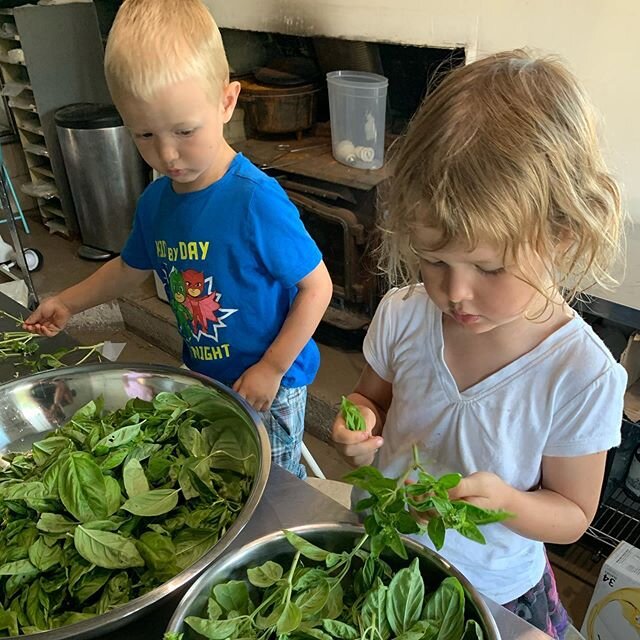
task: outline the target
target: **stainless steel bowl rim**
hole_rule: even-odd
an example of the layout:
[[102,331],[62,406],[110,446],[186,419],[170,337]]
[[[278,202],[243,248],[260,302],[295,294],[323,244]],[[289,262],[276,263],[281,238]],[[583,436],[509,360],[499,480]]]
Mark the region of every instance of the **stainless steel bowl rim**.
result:
[[[253,541],[236,550],[230,552],[218,560],[197,579],[182,598],[169,623],[166,632],[176,632],[181,630],[181,624],[186,615],[191,603],[208,585],[210,572],[223,573],[241,565],[242,559],[251,555],[253,551],[274,542],[284,539],[284,532],[276,531]],[[471,597],[489,631],[493,633],[495,640],[500,640],[500,633],[496,623],[487,605],[481,595],[471,584],[463,574],[441,556],[408,536],[402,535],[401,537],[410,555],[422,556],[427,558],[442,569],[446,573],[458,579],[465,590]],[[303,538],[305,534],[324,533],[328,534],[342,532],[364,535],[365,531],[364,526],[344,523],[321,523],[287,528]]]
[[30,638],[41,640],[64,640],[94,637],[123,626],[132,618],[148,607],[155,605],[188,583],[208,567],[220,555],[245,527],[256,508],[263,494],[269,474],[271,460],[269,439],[261,417],[240,395],[216,380],[190,370],[168,366],[132,363],[97,363],[48,371],[20,378],[14,381],[0,385],[0,395],[8,391],[68,377],[99,375],[108,371],[164,376],[170,378],[177,375],[191,379],[202,386],[214,388],[229,396],[245,410],[256,426],[258,440],[263,454],[248,499],[234,522],[211,550],[195,563],[155,589],[105,613],[84,621],[27,636],[13,636],[6,640]]

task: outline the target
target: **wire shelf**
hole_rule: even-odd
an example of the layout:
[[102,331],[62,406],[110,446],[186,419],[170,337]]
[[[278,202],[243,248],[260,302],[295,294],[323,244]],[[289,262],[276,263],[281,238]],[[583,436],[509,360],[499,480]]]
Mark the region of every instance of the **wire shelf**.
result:
[[609,499],[601,505],[592,524],[586,534],[613,550],[622,539],[635,546],[640,546],[640,503],[628,495],[622,488],[618,487],[614,491]]

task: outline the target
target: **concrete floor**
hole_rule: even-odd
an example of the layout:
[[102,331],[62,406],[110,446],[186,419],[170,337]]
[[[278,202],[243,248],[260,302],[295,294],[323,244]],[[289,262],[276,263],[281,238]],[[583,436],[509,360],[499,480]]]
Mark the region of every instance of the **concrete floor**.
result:
[[[138,291],[130,293],[120,304],[103,305],[75,317],[69,327],[69,333],[86,345],[106,340],[127,343],[119,362],[151,362],[178,366],[180,362],[175,346],[177,337],[171,327],[172,317],[169,307],[157,299],[151,280]],[[364,361],[357,349],[346,349],[320,344],[322,363],[316,380],[310,388],[310,402],[308,416],[312,423],[312,429],[307,428],[304,441],[329,480],[339,480],[349,469],[326,441],[327,433],[342,395],[354,386]],[[31,236],[23,237],[23,244],[40,250],[44,255],[43,270],[31,275],[40,298],[50,295],[77,282],[90,274],[101,265],[77,258],[76,251],[79,243],[50,235],[42,225],[33,220]],[[564,555],[549,552],[556,574],[561,597],[577,627],[582,622],[602,561],[581,545],[575,544]],[[345,505],[348,498],[342,483],[323,487],[325,491]],[[136,310],[140,311],[136,333],[126,328],[122,311],[136,327]],[[163,345],[165,350],[151,343],[153,339]],[[173,347],[169,345],[169,335],[174,336]]]

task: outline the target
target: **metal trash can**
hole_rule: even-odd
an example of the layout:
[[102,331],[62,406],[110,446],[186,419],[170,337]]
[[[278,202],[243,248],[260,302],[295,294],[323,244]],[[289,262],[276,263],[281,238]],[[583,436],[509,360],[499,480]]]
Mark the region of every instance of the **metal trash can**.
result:
[[137,200],[149,181],[149,169],[140,156],[132,139],[115,107],[107,104],[77,103],[59,109],[55,114],[56,126],[80,229],[83,244],[78,253],[83,258],[98,260],[107,259],[121,251],[131,229]]

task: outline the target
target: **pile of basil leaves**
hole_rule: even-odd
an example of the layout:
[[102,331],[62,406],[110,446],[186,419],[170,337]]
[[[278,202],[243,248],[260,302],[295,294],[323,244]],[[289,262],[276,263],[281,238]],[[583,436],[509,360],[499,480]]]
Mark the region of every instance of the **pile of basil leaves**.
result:
[[251,490],[258,462],[249,441],[251,429],[237,428],[250,420],[232,401],[215,390],[193,386],[177,394],[161,392],[152,402],[131,399],[123,409],[106,413],[99,399],[78,411],[67,424],[35,444],[29,452],[5,454],[0,479],[0,637],[34,633],[70,624],[104,613],[159,586],[189,566],[212,548],[238,516]]
[[351,548],[341,552],[322,548],[290,531],[284,531],[285,536],[292,546],[293,559],[282,563],[271,560],[246,570],[247,580],[233,580],[213,586],[204,617],[190,616],[185,618],[187,633],[166,632],[164,640],[182,640],[186,638],[267,640],[274,638],[285,640],[483,640],[484,635],[481,627],[465,609],[465,594],[461,583],[454,577],[447,577],[438,584],[434,576],[425,582],[422,572],[429,576],[429,567],[420,568],[420,560],[416,557],[407,565],[377,554],[368,548],[366,535]]

